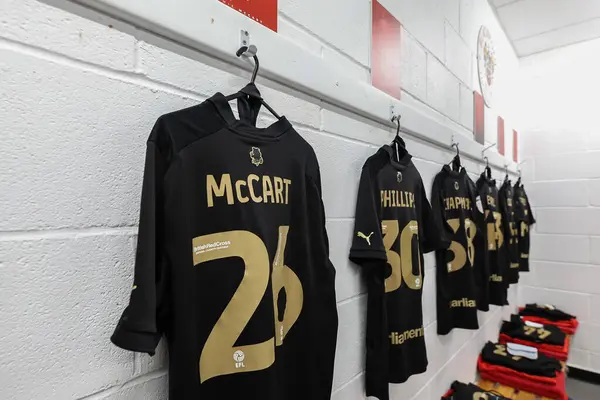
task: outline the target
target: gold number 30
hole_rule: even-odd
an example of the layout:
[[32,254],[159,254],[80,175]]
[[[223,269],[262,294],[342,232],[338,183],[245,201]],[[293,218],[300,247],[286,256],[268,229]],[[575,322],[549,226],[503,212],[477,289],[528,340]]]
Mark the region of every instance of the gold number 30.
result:
[[422,273],[420,257],[417,257],[418,263],[418,275],[414,275],[412,263],[413,256],[412,251],[412,240],[414,236],[418,239],[418,224],[416,220],[409,221],[400,234],[400,255],[391,249],[398,237],[399,231],[399,225],[397,220],[384,220],[382,223],[382,230],[384,234],[383,240],[388,262],[391,266],[392,272],[385,282],[385,293],[394,291],[400,288],[403,278],[409,288],[414,289],[420,289],[422,286]]
[[[192,239],[193,248],[210,244],[216,246],[204,251],[195,251],[193,256],[194,266],[210,261],[231,257],[240,257],[245,265],[244,275],[236,291],[210,333],[200,355],[199,370],[201,383],[216,376],[266,369],[275,362],[275,346],[281,346],[285,337],[300,315],[303,303],[303,290],[299,278],[284,262],[283,258],[289,230],[289,226],[280,226],[277,250],[273,264],[272,282],[275,329],[275,336],[261,343],[235,346],[237,340],[258,307],[268,287],[270,273],[268,252],[264,243],[257,235],[248,231],[230,231],[201,236]],[[277,299],[282,287],[286,292],[286,304],[283,320],[279,321]]]

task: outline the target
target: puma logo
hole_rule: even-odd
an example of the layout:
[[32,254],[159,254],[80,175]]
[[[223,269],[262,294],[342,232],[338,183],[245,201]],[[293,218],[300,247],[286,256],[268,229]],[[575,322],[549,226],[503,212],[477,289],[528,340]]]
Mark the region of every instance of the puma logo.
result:
[[372,232],[367,236],[361,232],[359,232],[358,231],[357,236],[366,240],[369,246],[371,245],[370,238],[372,236],[373,232]]

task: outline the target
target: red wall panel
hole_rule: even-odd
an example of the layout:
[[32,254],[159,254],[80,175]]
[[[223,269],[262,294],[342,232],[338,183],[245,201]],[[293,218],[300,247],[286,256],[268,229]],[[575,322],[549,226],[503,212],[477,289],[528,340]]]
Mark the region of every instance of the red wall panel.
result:
[[505,136],[504,125],[504,121],[502,117],[498,116],[497,129],[497,142],[498,152],[503,155],[505,155]]
[[372,50],[371,54],[372,60],[372,82],[373,86],[400,100],[401,88],[400,76],[401,40],[401,25],[399,21],[380,4],[377,0],[372,0]]
[[518,134],[516,130],[513,130],[513,160],[516,162],[518,162]]
[[221,2],[276,32],[278,28],[278,0],[218,0]]
[[474,98],[474,129],[475,139],[479,144],[484,144],[485,138],[485,123],[484,108],[485,110],[484,100],[481,94],[476,91],[473,92]]

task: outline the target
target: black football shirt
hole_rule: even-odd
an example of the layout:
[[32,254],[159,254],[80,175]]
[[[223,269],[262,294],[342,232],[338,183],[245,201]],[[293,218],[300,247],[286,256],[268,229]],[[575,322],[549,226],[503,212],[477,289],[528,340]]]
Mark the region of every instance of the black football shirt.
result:
[[518,220],[515,214],[514,190],[509,180],[505,180],[502,185],[498,193],[503,222],[505,241],[507,247],[509,259],[508,280],[509,284],[517,283],[519,279],[519,262],[520,258],[519,245],[519,241]]
[[502,366],[517,371],[532,375],[551,377],[555,377],[557,372],[562,369],[560,362],[555,359],[538,352],[537,359],[531,359],[524,357],[511,355],[505,344],[487,342],[481,353],[481,358],[486,362],[490,364]]
[[529,260],[530,238],[530,227],[536,222],[532,212],[528,197],[522,183],[517,182],[514,187],[515,218],[519,235],[519,271],[529,271]]
[[477,290],[475,270],[475,259],[479,256],[475,249],[475,239],[478,234],[477,221],[484,216],[476,210],[475,195],[466,179],[466,170],[454,171],[447,164],[442,169],[436,176],[433,184],[431,202],[433,215],[438,221],[438,225],[445,227],[446,234],[451,240],[450,246],[446,249],[436,250],[437,324],[438,334],[448,334],[453,328],[478,329],[477,310]]
[[519,316],[532,316],[546,319],[552,321],[566,321],[571,320],[576,318],[576,317],[552,306],[553,305],[529,303],[523,308],[519,310]]
[[566,338],[566,334],[557,327],[552,325],[533,326],[521,320],[521,318],[517,315],[511,315],[510,321],[503,321],[501,326],[500,333],[504,334],[510,337],[536,343],[560,346],[564,346]]
[[395,161],[391,146],[384,146],[364,163],[357,200],[353,240],[349,258],[365,269],[368,282],[367,339],[367,364],[366,368],[367,394],[384,400],[388,398],[388,382],[402,383],[412,375],[424,372],[427,367],[427,360],[422,312],[422,292],[424,275],[423,254],[441,247],[447,247],[447,243],[443,243],[441,231],[434,221],[421,177],[411,160],[411,156],[406,152],[399,161]]
[[488,179],[483,173],[477,181],[477,189],[482,201],[487,229],[489,264],[489,303],[501,306],[508,304],[507,299],[509,256],[508,257],[503,224],[498,195],[498,191],[495,180]]
[[257,399],[264,400],[299,399],[330,399],[338,322],[334,286],[335,271],[329,259],[318,164],[312,147],[301,138],[284,117],[265,129],[255,128],[257,105],[244,99],[239,100],[240,120],[236,119],[225,97],[219,93],[199,105],[163,116],[157,122],[148,139],[134,279],[130,300],[111,339],[118,346],[129,350],[153,354],[161,336],[166,335],[169,351],[169,391],[171,400]]
[[451,384],[452,394],[441,398],[444,400],[510,400],[497,393],[490,392],[483,389],[478,386],[471,383],[467,384],[457,381],[456,381]]
[[476,285],[477,305],[478,310],[483,311],[489,311],[489,302],[490,270],[489,263],[488,240],[487,234],[488,228],[484,211],[482,199],[476,185],[472,180],[468,174],[465,174],[465,179],[470,190],[474,194],[476,215],[477,233],[473,241],[475,253],[475,258],[474,269]]

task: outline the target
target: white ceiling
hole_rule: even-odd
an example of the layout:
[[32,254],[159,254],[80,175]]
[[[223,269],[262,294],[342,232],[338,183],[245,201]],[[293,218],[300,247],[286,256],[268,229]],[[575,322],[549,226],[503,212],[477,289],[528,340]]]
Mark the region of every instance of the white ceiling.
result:
[[488,0],[495,8],[500,21],[518,56],[521,57],[575,43],[600,37],[600,0]]

